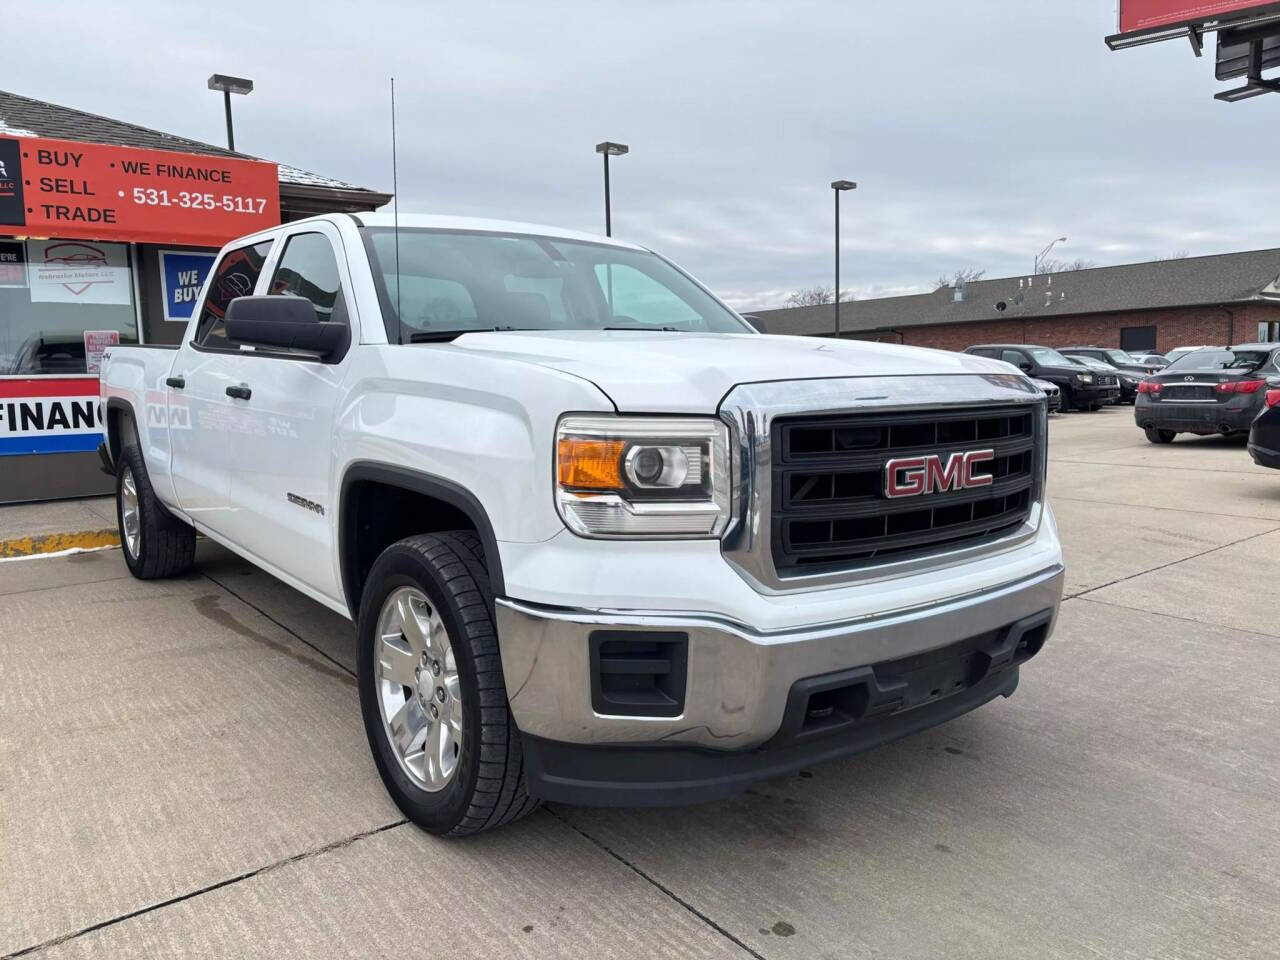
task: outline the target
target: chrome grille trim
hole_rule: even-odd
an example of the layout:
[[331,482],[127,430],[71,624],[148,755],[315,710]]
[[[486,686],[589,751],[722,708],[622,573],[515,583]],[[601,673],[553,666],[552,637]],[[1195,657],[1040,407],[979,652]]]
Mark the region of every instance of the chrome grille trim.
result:
[[[1042,518],[1047,429],[1047,409],[1044,397],[1024,376],[1008,374],[952,374],[765,382],[737,386],[722,400],[719,415],[732,429],[732,520],[722,542],[723,555],[760,593],[777,594],[893,578],[956,564],[1017,547],[1036,536]],[[1035,493],[1028,517],[1014,532],[995,540],[945,549],[927,555],[820,572],[779,574],[774,564],[771,537],[772,516],[773,424],[780,417],[880,413],[917,413],[931,410],[1029,404],[1036,407]]]

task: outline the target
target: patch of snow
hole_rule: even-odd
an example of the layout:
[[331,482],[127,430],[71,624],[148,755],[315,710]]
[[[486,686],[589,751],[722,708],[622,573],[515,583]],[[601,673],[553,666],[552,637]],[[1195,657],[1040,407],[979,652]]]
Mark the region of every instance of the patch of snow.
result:
[[17,136],[22,137],[26,136],[35,138],[38,134],[27,129],[9,126],[1,116],[0,119],[0,135]]

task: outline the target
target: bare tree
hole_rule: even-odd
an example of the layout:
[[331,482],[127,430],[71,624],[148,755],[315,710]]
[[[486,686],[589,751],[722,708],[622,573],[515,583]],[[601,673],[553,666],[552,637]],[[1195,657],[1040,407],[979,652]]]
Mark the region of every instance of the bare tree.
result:
[[1038,274],[1062,273],[1093,268],[1097,266],[1095,262],[1081,258],[1070,261],[1051,259],[1041,260],[1037,269]]
[[1156,258],[1156,262],[1185,259],[1189,257],[1189,252],[1186,250],[1177,250],[1168,255]]
[[985,276],[986,268],[962,268],[957,270],[949,277],[944,275],[939,277],[936,282],[936,289],[956,286],[961,282],[967,283],[980,280]]
[[[787,297],[786,302],[789,306],[800,307],[834,303],[834,287],[817,286],[809,288],[803,288],[794,292]],[[854,299],[850,291],[841,289],[840,297],[842,301],[848,301]]]

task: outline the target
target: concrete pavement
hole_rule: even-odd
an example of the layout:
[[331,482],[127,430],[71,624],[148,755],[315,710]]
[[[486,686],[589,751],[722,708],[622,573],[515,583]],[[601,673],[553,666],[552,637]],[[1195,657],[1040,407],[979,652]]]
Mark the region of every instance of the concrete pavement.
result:
[[1280,473],[1253,467],[1241,445],[1215,439],[1149,446],[1125,409],[1057,417],[1051,425],[1050,490],[1069,558],[1068,594],[1054,639],[1025,670],[1017,694],[944,726],[861,756],[767,783],[724,803],[670,810],[590,810],[553,806],[512,827],[465,841],[438,841],[405,824],[383,792],[367,751],[352,680],[352,625],[210,543],[201,543],[197,572],[183,580],[142,584],[128,577],[117,551],[0,564],[0,944],[0,955],[68,956],[849,957],[1280,957],[1280,634],[1271,586],[1280,574]]

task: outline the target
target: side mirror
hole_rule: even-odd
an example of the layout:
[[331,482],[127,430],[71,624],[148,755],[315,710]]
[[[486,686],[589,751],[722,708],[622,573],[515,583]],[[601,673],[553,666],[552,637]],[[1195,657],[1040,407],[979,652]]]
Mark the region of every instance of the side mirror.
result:
[[304,298],[280,295],[238,297],[230,301],[225,318],[228,340],[255,346],[273,347],[314,352],[326,360],[349,342],[349,327],[346,323],[320,321],[312,302]]
[[1034,367],[1030,362],[1023,361],[1018,365],[1021,370],[1027,373],[1031,373],[1034,369]]

